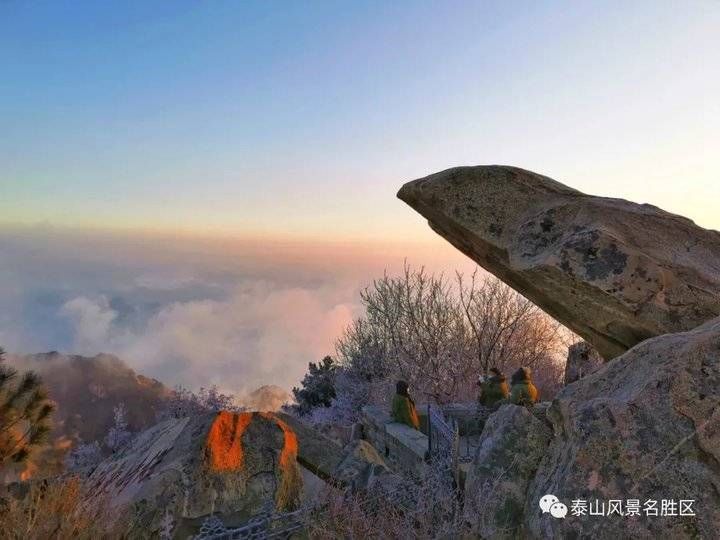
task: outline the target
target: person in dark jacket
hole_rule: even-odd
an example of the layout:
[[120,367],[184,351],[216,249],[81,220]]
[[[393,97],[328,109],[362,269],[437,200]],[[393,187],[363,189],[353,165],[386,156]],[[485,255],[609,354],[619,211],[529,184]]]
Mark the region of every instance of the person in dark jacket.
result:
[[393,421],[405,424],[415,429],[419,430],[420,426],[419,418],[415,406],[415,404],[409,393],[409,387],[407,382],[401,380],[396,383],[396,393],[393,399],[391,414]]
[[531,376],[531,372],[530,368],[520,367],[513,375],[511,379],[511,388],[509,402],[517,405],[532,406],[537,402],[539,395],[538,390],[532,382]]
[[508,397],[509,393],[509,387],[505,376],[498,368],[494,367],[490,369],[491,376],[478,383],[481,387],[480,395],[478,400],[481,406],[492,407],[500,401]]

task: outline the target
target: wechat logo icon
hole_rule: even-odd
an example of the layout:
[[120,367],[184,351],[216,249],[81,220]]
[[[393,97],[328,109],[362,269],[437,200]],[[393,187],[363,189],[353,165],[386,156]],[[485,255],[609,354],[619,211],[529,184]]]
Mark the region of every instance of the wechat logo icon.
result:
[[557,497],[551,494],[546,494],[539,500],[539,505],[543,513],[550,513],[554,518],[563,519],[568,514],[568,509],[566,505],[559,501]]

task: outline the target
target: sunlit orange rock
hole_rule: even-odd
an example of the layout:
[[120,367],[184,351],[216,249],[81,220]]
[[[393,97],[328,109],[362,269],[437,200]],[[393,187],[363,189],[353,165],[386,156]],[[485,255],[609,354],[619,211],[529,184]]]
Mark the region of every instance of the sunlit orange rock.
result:
[[278,510],[293,509],[300,504],[303,491],[303,482],[297,465],[298,440],[290,425],[273,415],[257,413],[222,412],[166,421],[140,434],[127,449],[101,463],[88,479],[95,494],[106,493],[120,512],[127,510],[134,512],[138,527],[137,535],[159,535],[161,524],[168,514],[174,518],[173,536],[183,538],[196,534],[200,523],[212,512],[229,525],[242,523],[271,504]]
[[253,416],[251,412],[238,414],[225,411],[220,411],[209,430],[206,445],[209,455],[209,467],[215,471],[240,471],[243,466],[243,454],[242,437]]
[[276,423],[283,433],[284,442],[279,461],[280,483],[276,492],[276,507],[286,509],[292,506],[292,495],[296,490],[296,486],[302,483],[299,473],[297,465],[298,441],[295,433],[288,424],[272,413],[260,413],[262,417],[272,421]]

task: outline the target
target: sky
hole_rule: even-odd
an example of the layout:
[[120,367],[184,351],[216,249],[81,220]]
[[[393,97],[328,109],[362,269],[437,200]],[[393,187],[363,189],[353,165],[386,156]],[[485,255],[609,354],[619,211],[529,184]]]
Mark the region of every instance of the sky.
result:
[[423,219],[394,196],[404,182],[457,165],[506,164],[533,170],[588,193],[650,203],[691,218],[704,227],[720,229],[720,2],[715,0],[604,2],[473,1],[324,2],[235,1],[111,2],[0,0],[0,345],[13,352],[116,353],[143,374],[195,388],[212,383],[239,393],[267,383],[290,387],[301,377],[307,363],[333,351],[333,342],[360,311],[358,292],[385,271],[399,272],[404,261],[439,272],[472,271],[472,264],[429,230]]
[[720,4],[717,0],[602,2],[475,1],[471,2],[286,2],[264,1],[85,2],[4,0],[0,5],[0,219],[6,223],[302,238],[433,241],[422,219],[394,198],[401,183],[459,164],[511,164],[545,174],[586,192],[646,202],[689,216],[705,227],[720,228],[720,160]]

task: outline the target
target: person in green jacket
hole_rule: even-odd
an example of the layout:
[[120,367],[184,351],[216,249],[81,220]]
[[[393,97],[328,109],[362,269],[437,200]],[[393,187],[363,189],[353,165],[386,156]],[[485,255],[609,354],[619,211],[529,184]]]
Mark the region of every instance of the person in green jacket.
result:
[[505,376],[498,368],[494,367],[490,369],[491,376],[477,383],[481,386],[480,394],[478,400],[480,404],[486,407],[492,407],[500,401],[508,397],[509,393],[509,387]]
[[509,402],[517,405],[528,406],[532,406],[537,402],[539,394],[537,389],[532,382],[531,376],[531,372],[530,368],[520,367],[513,375],[511,379],[511,389]]
[[408,383],[401,380],[396,383],[396,393],[393,399],[391,414],[393,421],[405,424],[415,429],[419,430],[420,426],[419,418],[415,407],[415,403],[410,396]]

